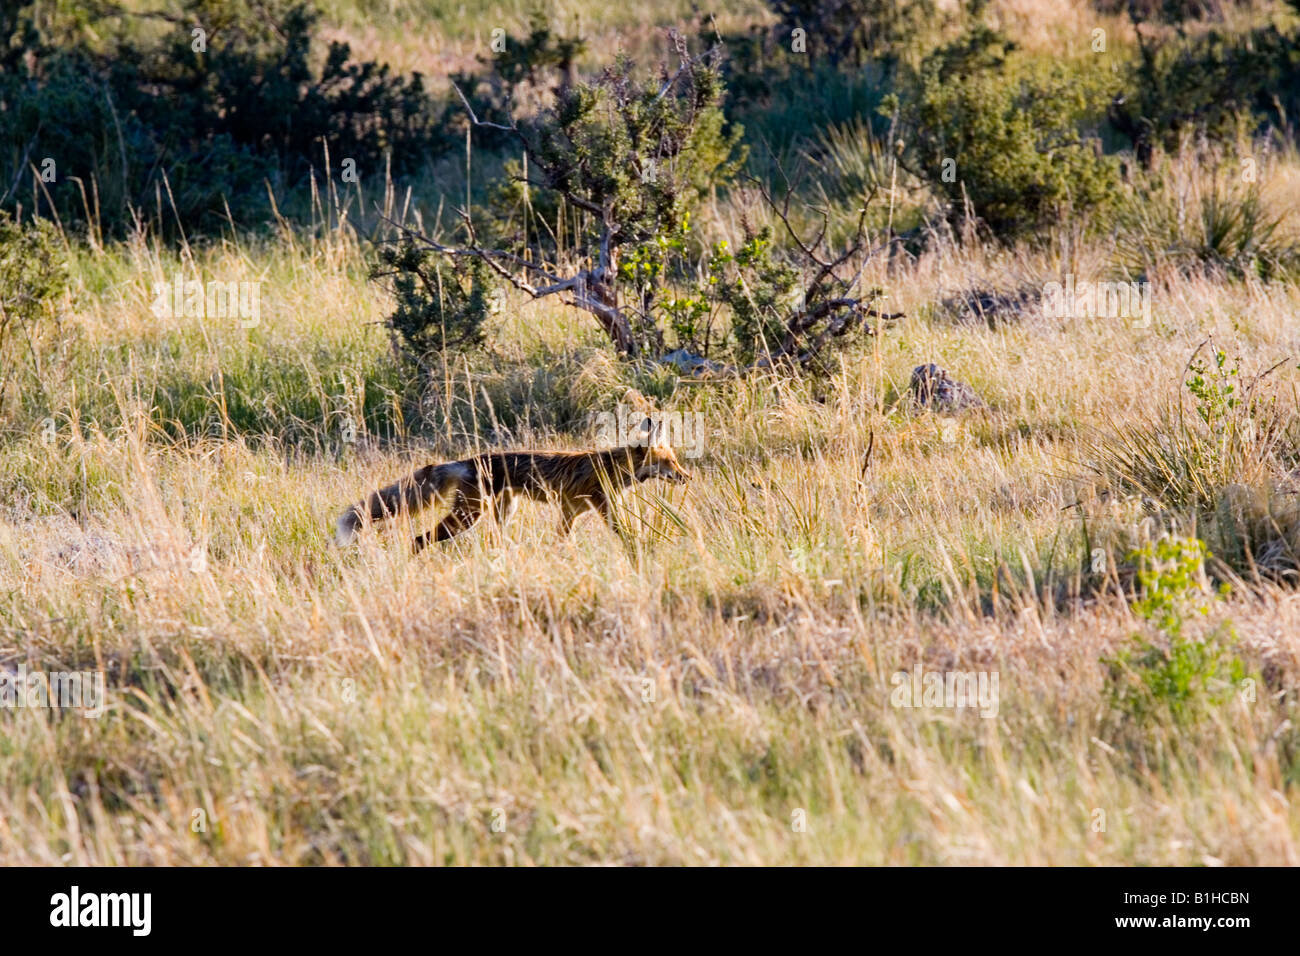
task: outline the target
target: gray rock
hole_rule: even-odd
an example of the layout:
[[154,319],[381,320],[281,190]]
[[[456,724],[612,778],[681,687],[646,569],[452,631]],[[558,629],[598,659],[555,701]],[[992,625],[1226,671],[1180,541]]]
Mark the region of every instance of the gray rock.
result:
[[916,366],[911,375],[910,388],[915,404],[935,411],[950,412],[989,407],[970,386],[952,377],[946,371],[934,363]]
[[681,375],[697,377],[713,377],[733,374],[736,370],[731,366],[708,359],[684,349],[677,349],[662,356],[659,360],[660,364],[673,365]]
[[1027,316],[1035,315],[1040,311],[1037,307],[1042,292],[1029,288],[1022,288],[1006,291],[978,288],[972,288],[941,302],[941,309],[957,323],[963,325],[982,324],[992,328],[1020,321]]

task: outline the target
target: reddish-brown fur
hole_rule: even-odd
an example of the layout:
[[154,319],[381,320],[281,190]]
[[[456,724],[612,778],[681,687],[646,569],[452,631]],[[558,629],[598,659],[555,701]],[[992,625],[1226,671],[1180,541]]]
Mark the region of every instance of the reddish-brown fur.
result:
[[470,528],[489,507],[500,521],[504,519],[520,496],[536,500],[557,500],[562,510],[561,534],[567,533],[578,515],[593,509],[613,525],[614,515],[607,498],[633,483],[655,477],[683,483],[692,477],[682,468],[670,446],[658,440],[648,421],[643,427],[645,442],[605,451],[564,452],[490,452],[459,461],[426,466],[345,511],[337,523],[337,539],[341,545],[350,542],[365,520],[379,521],[404,513],[415,513],[437,500],[446,502],[451,509],[431,534],[423,534],[414,539],[417,551],[431,542],[443,541]]

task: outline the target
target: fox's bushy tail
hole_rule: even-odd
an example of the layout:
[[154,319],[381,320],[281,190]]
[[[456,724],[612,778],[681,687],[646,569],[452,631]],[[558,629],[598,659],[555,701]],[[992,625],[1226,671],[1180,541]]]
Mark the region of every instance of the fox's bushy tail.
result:
[[462,462],[436,466],[427,466],[400,480],[371,494],[366,500],[350,507],[341,514],[336,522],[335,539],[340,546],[352,543],[365,520],[380,521],[403,513],[412,514],[421,510],[434,500],[443,497],[454,487],[467,479],[466,468]]

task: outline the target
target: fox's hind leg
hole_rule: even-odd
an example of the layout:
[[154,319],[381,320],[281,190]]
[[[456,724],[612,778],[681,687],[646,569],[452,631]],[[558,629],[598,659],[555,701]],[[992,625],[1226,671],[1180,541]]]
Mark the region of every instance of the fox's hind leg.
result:
[[451,511],[436,527],[431,535],[426,533],[417,536],[414,540],[413,550],[418,552],[431,543],[444,541],[469,529],[481,516],[483,509],[482,501],[477,497],[470,497],[459,491],[453,501]]

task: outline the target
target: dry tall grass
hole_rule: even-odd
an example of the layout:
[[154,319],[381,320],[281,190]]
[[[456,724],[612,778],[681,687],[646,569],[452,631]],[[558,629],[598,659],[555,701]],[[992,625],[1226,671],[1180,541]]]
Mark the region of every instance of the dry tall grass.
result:
[[[972,323],[949,305],[986,290],[1037,294],[1049,280],[1117,278],[1113,243],[1081,243],[1065,224],[1052,243],[1009,250],[938,242],[919,259],[878,260],[864,279],[908,317],[852,350],[827,380],[769,377],[676,387],[651,371],[620,368],[590,321],[557,305],[506,301],[486,354],[450,361],[425,408],[405,407],[400,370],[378,321],[392,304],[366,277],[365,249],[336,207],[320,228],[174,250],[147,239],[74,251],[73,287],[35,389],[0,446],[0,670],[104,672],[109,706],[98,719],[52,709],[0,708],[0,864],[497,863],[1298,864],[1300,601],[1282,541],[1299,540],[1293,446],[1260,465],[1251,489],[1217,489],[1274,524],[1271,574],[1240,574],[1229,597],[1206,595],[1185,636],[1232,632],[1251,683],[1185,717],[1118,712],[1111,664],[1137,636],[1162,639],[1135,610],[1124,549],[1141,544],[1152,506],[1091,466],[1117,436],[1144,436],[1180,400],[1188,355],[1210,335],[1249,375],[1290,359],[1273,377],[1282,412],[1295,421],[1300,287],[1172,270],[1152,274],[1152,322],[1041,316],[1033,307]],[[640,485],[627,499],[634,533],[625,542],[589,517],[560,539],[555,508],[525,504],[505,528],[486,527],[413,558],[405,528],[339,551],[329,539],[339,509],[418,464],[494,447],[585,447],[595,440],[587,417],[629,401],[700,415],[707,432],[691,486]],[[468,57],[470,21],[519,27],[526,11],[512,2],[472,5],[448,28],[401,4],[371,4],[372,29],[329,9],[363,54],[441,70]],[[175,277],[261,282],[261,322],[152,314],[153,287]],[[997,712],[893,705],[898,673],[995,673]],[[934,361],[976,388],[991,407],[955,418],[912,408],[905,393],[913,366]],[[1046,49],[1091,26],[1072,5],[1050,0],[1006,0],[994,6],[1030,47]],[[1280,154],[1260,165],[1270,211],[1294,210],[1300,160]],[[856,130],[827,134],[824,152],[863,177],[885,161]],[[698,228],[736,231],[741,190],[706,209]],[[414,440],[411,414],[432,423]],[[622,29],[617,10],[595,29]],[[1125,43],[1122,18],[1104,22]]]
[[[857,353],[825,384],[760,379],[681,389],[663,404],[701,413],[708,430],[689,490],[642,485],[628,503],[641,520],[631,549],[591,518],[560,540],[551,509],[525,506],[506,529],[487,528],[415,559],[400,532],[340,553],[327,541],[339,507],[430,456],[450,457],[512,437],[517,444],[582,446],[581,432],[556,432],[543,406],[554,381],[535,381],[537,407],[508,427],[483,405],[476,435],[453,413],[538,349],[553,356],[589,410],[613,410],[627,385],[578,317],[511,301],[493,360],[449,370],[444,432],[435,450],[339,441],[337,419],[299,420],[297,445],[242,440],[223,427],[220,410],[261,397],[268,417],[295,415],[277,403],[299,381],[275,369],[298,364],[326,408],[389,361],[383,334],[360,318],[383,314],[383,293],[365,282],[359,247],[334,235],[292,247],[227,245],[194,253],[202,274],[233,276],[256,263],[266,287],[260,325],[150,315],[147,290],[169,255],[144,243],[81,264],[67,374],[47,379],[58,435],[12,435],[2,448],[6,514],[0,530],[1,659],[29,670],[104,669],[110,709],[98,719],[44,710],[1,710],[0,861],[102,863],[512,862],[1293,863],[1300,859],[1293,715],[1300,660],[1300,600],[1271,584],[1214,604],[1211,622],[1230,618],[1261,689],[1253,703],[1238,697],[1189,726],[1162,721],[1141,728],[1141,754],[1112,724],[1103,662],[1143,627],[1120,595],[1060,601],[1083,576],[1078,477],[1096,431],[1139,420],[1177,393],[1187,353],[1209,332],[1254,369],[1297,353],[1296,288],[1172,278],[1155,296],[1154,326],[1026,315],[990,326],[953,323],[932,306],[954,290],[1017,281],[1058,264],[950,249],[882,275],[907,320]],[[999,714],[891,706],[892,674],[915,668],[998,673]],[[973,384],[993,408],[961,420],[910,411],[903,397],[912,365],[933,359]],[[209,437],[171,438],[144,411],[197,380],[215,411]],[[864,478],[861,457],[874,430],[874,459]]]

